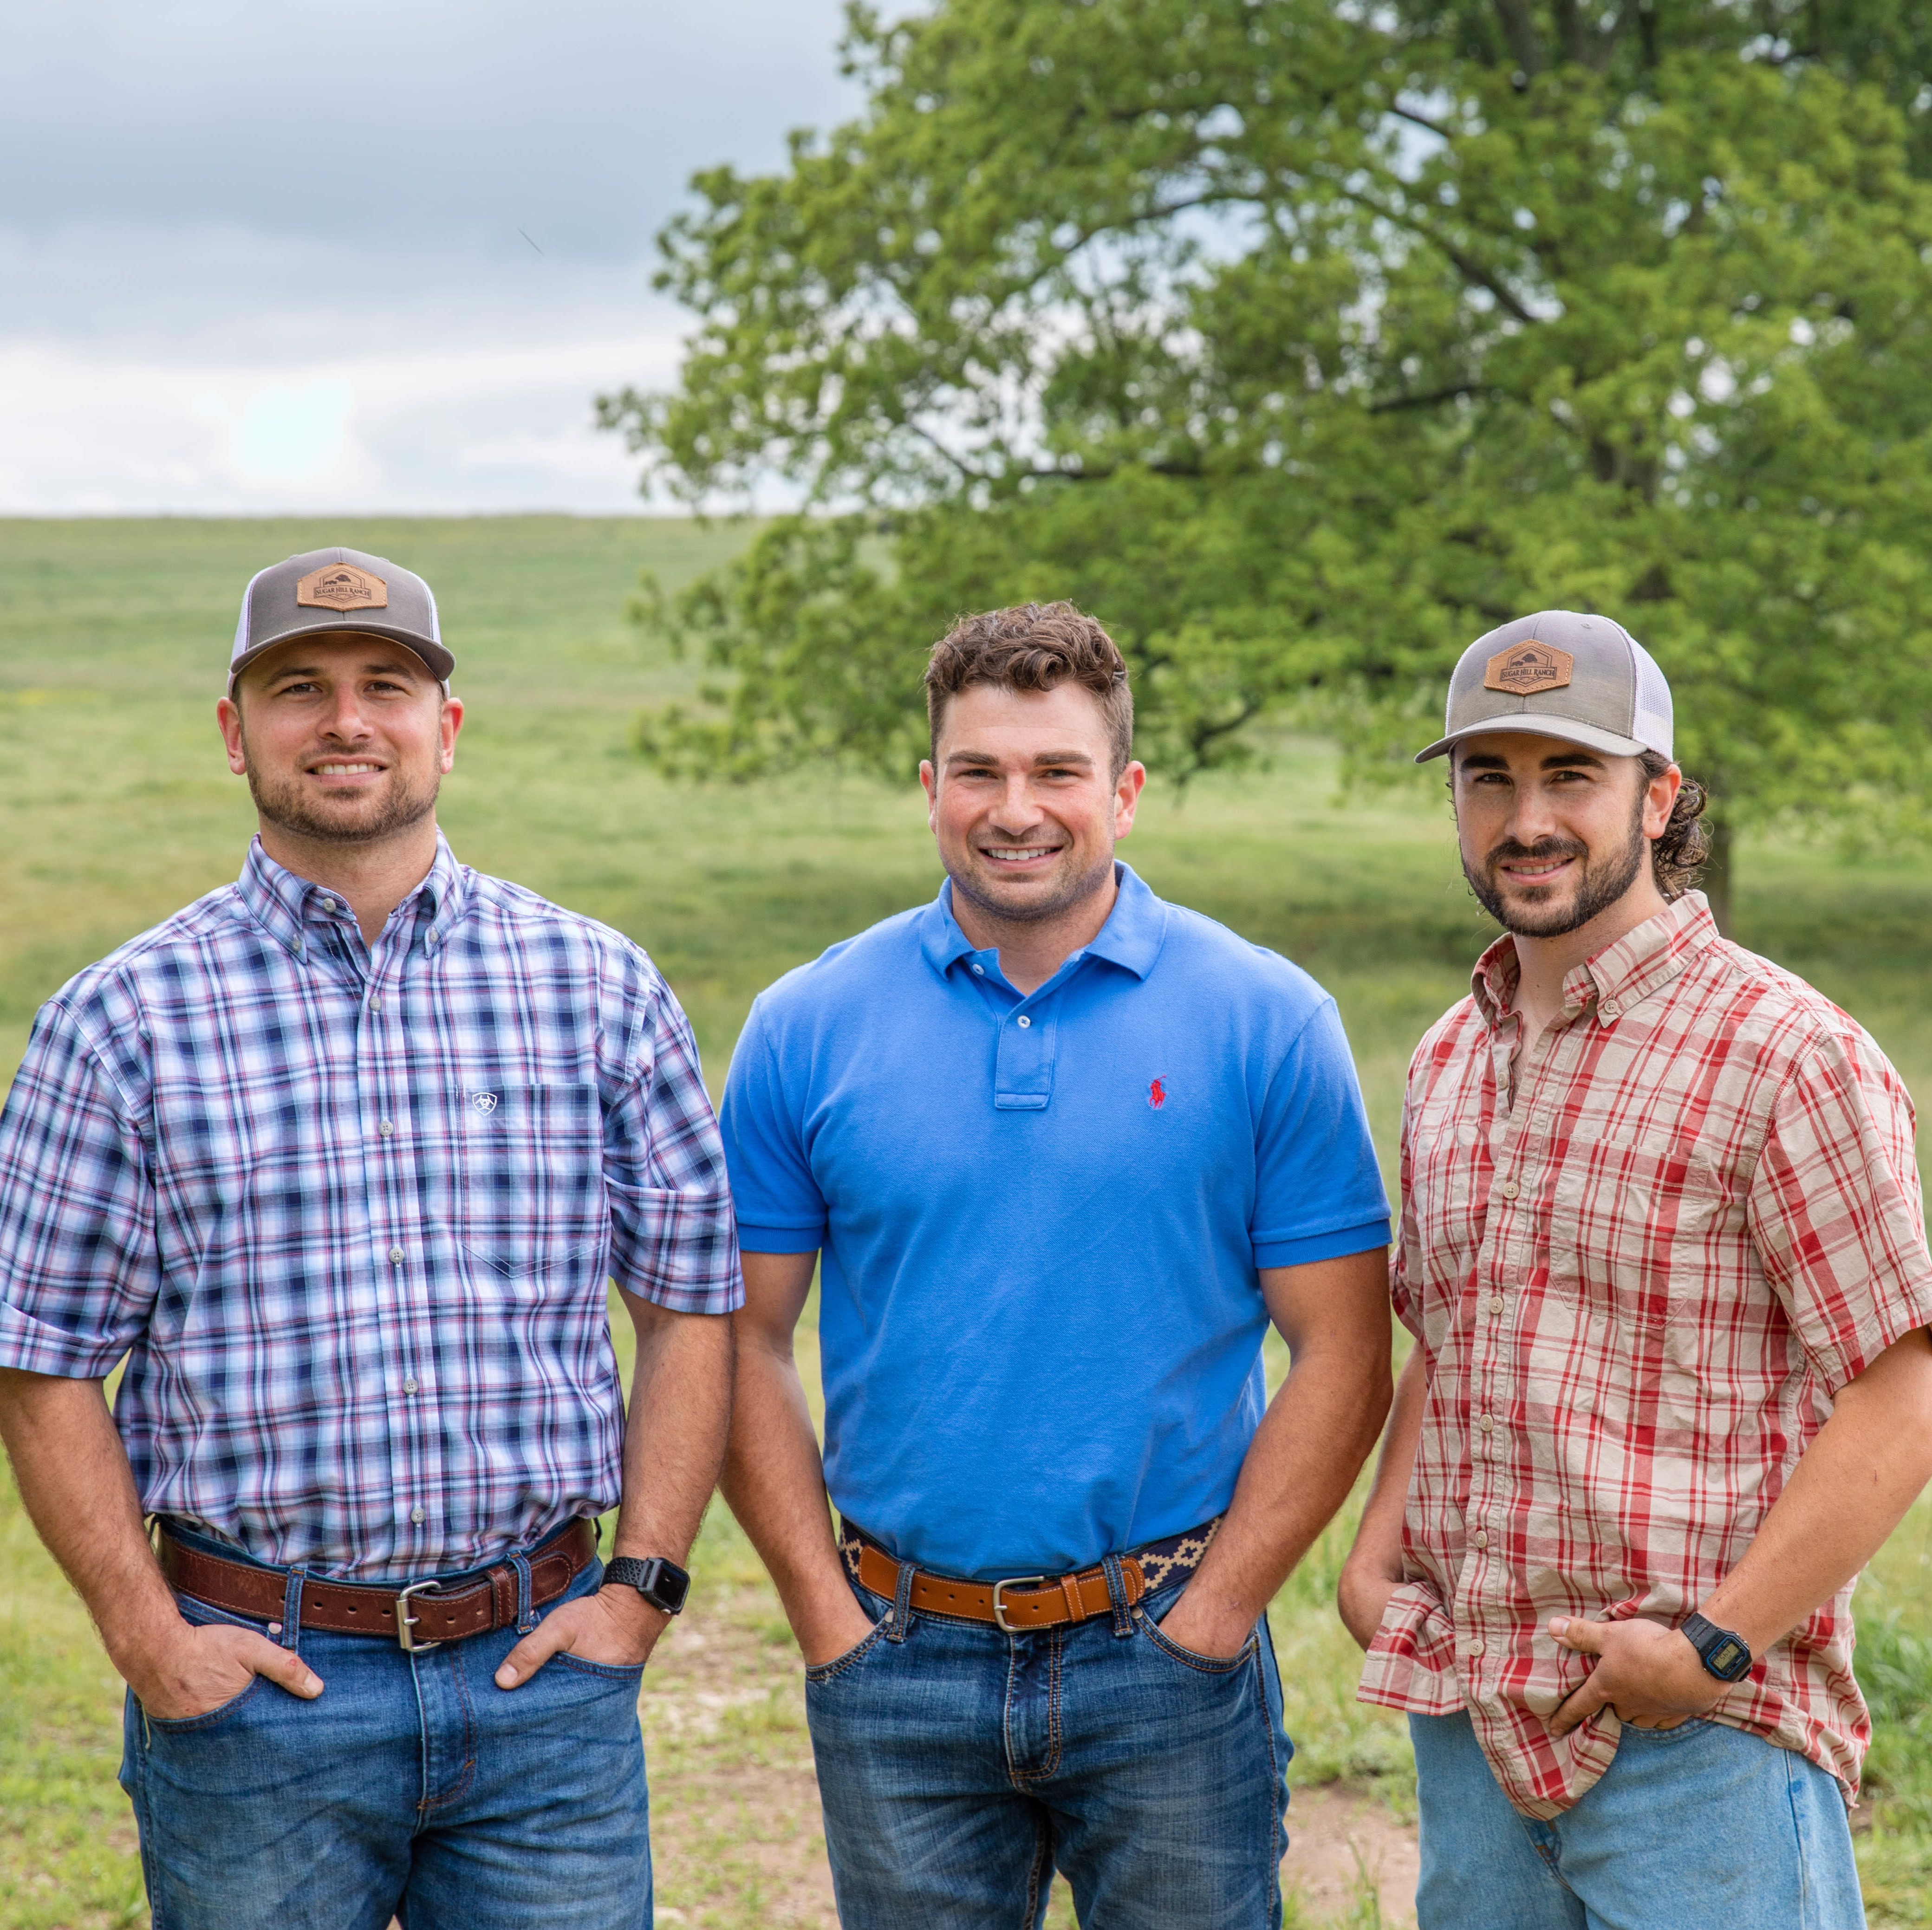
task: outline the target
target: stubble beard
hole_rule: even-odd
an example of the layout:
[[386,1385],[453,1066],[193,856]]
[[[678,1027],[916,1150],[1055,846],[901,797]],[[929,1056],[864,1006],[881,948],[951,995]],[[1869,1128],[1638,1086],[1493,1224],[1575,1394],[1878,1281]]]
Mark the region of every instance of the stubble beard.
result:
[[955,892],[964,897],[987,918],[1019,925],[1048,921],[1065,914],[1101,890],[1112,873],[1114,857],[1110,847],[1088,869],[1049,892],[1025,895],[1012,903],[980,888],[970,867],[949,873]]
[[[1650,843],[1642,831],[1646,796],[1640,790],[1633,814],[1628,842],[1618,851],[1593,862],[1588,847],[1574,839],[1545,838],[1529,847],[1509,840],[1491,850],[1480,874],[1464,860],[1464,873],[1471,889],[1486,912],[1506,930],[1516,935],[1537,938],[1559,937],[1578,930],[1622,898],[1630,889],[1649,856]],[[1494,869],[1503,859],[1540,859],[1572,856],[1584,859],[1582,874],[1568,904],[1541,904],[1513,908],[1492,880]]]
[[432,772],[426,784],[415,786],[393,769],[386,793],[372,810],[363,799],[353,800],[356,808],[326,813],[312,806],[294,783],[278,784],[261,773],[251,760],[246,768],[248,785],[259,816],[288,834],[314,841],[344,845],[376,844],[418,824],[434,814],[440,790],[440,774]]

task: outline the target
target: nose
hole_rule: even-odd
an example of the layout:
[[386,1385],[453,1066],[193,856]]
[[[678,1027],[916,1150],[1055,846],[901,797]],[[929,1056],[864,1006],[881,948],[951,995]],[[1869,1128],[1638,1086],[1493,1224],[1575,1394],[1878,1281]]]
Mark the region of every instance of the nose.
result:
[[320,726],[322,733],[343,742],[357,742],[371,736],[370,727],[361,714],[359,694],[352,682],[339,685],[333,692],[328,712]]
[[1030,797],[1030,779],[1024,772],[1008,773],[1000,796],[991,814],[992,823],[1002,833],[1010,834],[1031,829],[1043,821],[1044,814]]
[[1541,839],[1563,834],[1553,800],[1541,786],[1533,783],[1516,786],[1512,799],[1512,806],[1506,827],[1506,835],[1526,847],[1533,847]]

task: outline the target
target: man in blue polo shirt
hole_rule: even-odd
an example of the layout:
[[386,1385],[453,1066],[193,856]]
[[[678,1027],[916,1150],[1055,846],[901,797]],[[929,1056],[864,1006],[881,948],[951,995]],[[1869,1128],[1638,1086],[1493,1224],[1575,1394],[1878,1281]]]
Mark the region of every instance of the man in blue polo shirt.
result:
[[[1155,895],[1113,854],[1140,796],[1126,666],[1104,630],[1066,604],[966,619],[934,649],[926,676],[933,756],[921,771],[946,882],[934,904],[888,920],[783,978],[755,1004],[731,1065],[722,1116],[747,1290],[724,1492],[777,1581],[807,1664],[807,1701],[840,1915],[847,1930],[971,1930],[1041,1920],[1054,1867],[1068,1875],[1083,1923],[1241,1930],[1278,1923],[1288,1752],[1264,1607],[1345,1496],[1378,1431],[1390,1398],[1386,1203],[1334,1002],[1294,965]],[[826,1445],[822,1464],[792,1352],[818,1263]],[[1270,1317],[1290,1344],[1292,1371],[1268,1404],[1260,1346]]]

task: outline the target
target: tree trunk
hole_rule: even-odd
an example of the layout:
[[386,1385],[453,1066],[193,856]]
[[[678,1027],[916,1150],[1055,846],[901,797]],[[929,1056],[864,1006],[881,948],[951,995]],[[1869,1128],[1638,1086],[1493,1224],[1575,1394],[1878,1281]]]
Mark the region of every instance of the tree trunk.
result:
[[1700,886],[1708,900],[1710,907],[1721,934],[1727,937],[1732,936],[1733,835],[1730,826],[1723,819],[1706,813],[1703,820],[1710,836],[1709,854],[1704,867]]

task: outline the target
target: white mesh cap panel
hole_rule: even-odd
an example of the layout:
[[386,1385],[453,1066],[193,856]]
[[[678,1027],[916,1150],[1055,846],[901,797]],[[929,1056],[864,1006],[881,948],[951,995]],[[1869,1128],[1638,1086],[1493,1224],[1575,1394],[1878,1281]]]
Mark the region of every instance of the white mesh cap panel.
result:
[[1646,650],[1633,637],[1630,640],[1636,670],[1635,712],[1632,736],[1667,758],[1672,755],[1674,718],[1672,700],[1670,687],[1660,667]]

